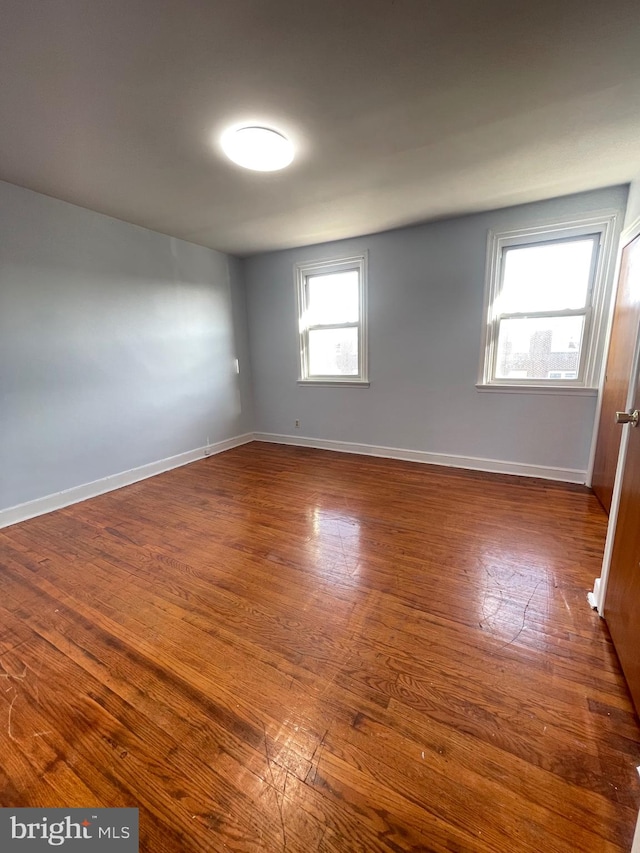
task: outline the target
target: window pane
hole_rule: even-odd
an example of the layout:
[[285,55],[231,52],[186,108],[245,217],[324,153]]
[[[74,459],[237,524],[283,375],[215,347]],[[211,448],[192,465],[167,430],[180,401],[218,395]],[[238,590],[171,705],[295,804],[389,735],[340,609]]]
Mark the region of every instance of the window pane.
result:
[[591,238],[505,249],[503,253],[504,272],[502,292],[497,313],[512,313],[583,308],[586,303],[590,278],[593,253],[596,247],[596,240]]
[[553,379],[559,381],[577,378],[584,325],[584,316],[501,320],[499,329],[496,378],[504,378]]
[[309,376],[341,376],[358,375],[358,329],[353,327],[342,329],[333,329],[313,330],[309,331]]
[[359,273],[357,269],[344,272],[307,277],[307,304],[308,314],[306,321],[307,326],[359,322]]

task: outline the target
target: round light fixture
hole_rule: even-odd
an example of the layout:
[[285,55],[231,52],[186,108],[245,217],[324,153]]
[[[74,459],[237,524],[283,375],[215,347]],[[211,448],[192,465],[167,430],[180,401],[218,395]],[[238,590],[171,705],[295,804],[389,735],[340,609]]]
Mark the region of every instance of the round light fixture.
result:
[[272,129],[259,126],[247,126],[238,128],[231,128],[224,133],[221,139],[222,148],[227,156],[235,163],[249,169],[259,171],[276,171],[288,166],[292,161],[294,156],[293,145],[287,138],[280,133]]

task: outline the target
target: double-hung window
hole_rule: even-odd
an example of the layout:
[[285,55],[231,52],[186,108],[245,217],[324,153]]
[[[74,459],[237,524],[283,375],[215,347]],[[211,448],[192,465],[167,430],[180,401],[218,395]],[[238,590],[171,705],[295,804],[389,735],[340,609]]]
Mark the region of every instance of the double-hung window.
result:
[[366,264],[366,254],[352,257],[298,264],[295,271],[298,309],[300,366],[299,381],[303,383],[367,385]]
[[490,233],[487,263],[486,301],[486,325],[482,349],[480,387],[516,387],[522,389],[584,389],[597,385],[607,317],[607,298],[606,287],[612,252],[615,215],[607,215],[546,227],[537,227],[515,232]]

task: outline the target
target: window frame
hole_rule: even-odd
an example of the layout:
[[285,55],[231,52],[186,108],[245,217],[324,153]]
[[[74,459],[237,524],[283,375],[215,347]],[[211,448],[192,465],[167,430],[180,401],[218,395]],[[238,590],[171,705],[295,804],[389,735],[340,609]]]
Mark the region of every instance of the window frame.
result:
[[[321,386],[352,386],[369,387],[368,372],[367,288],[367,252],[343,257],[296,263],[294,271],[298,330],[298,384]],[[359,321],[331,324],[305,325],[304,320],[308,302],[307,289],[307,279],[314,276],[327,275],[356,270],[358,273],[359,305]],[[309,375],[309,330],[328,329],[358,328],[358,367],[359,371],[357,375]]]
[[[586,217],[506,231],[488,231],[482,342],[477,389],[481,391],[508,391],[537,393],[596,394],[609,314],[612,264],[614,259],[614,240],[618,215],[615,211],[605,211]],[[585,308],[575,310],[497,314],[496,306],[503,284],[505,249],[570,241],[591,236],[598,241],[592,264],[588,295]],[[501,320],[510,318],[542,316],[567,316],[584,315],[585,319],[577,378],[559,380],[546,378],[496,377],[498,339]]]

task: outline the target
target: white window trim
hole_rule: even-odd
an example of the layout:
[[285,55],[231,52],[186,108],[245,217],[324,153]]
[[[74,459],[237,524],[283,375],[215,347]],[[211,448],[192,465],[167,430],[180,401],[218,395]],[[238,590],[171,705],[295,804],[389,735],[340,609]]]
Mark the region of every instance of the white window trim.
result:
[[[297,263],[295,267],[295,281],[298,333],[299,370],[298,377],[298,385],[320,386],[369,387],[368,372],[367,290],[368,257],[366,251],[357,255]],[[308,330],[303,327],[302,320],[306,307],[306,294],[305,281],[307,276],[336,273],[355,269],[359,271],[359,313],[358,358],[359,374],[352,377],[342,375],[338,376],[319,376],[309,377],[307,372],[308,354]]]
[[[607,210],[584,217],[548,224],[506,231],[488,231],[483,328],[477,389],[483,391],[592,395],[596,395],[605,339],[614,255],[614,241],[618,216],[617,211]],[[591,307],[587,309],[585,319],[584,348],[581,360],[581,375],[575,380],[518,379],[510,378],[500,379],[492,377],[497,345],[498,318],[494,315],[493,306],[501,288],[501,265],[503,250],[508,247],[523,244],[543,243],[559,239],[569,239],[600,234],[600,246],[592,285]]]

